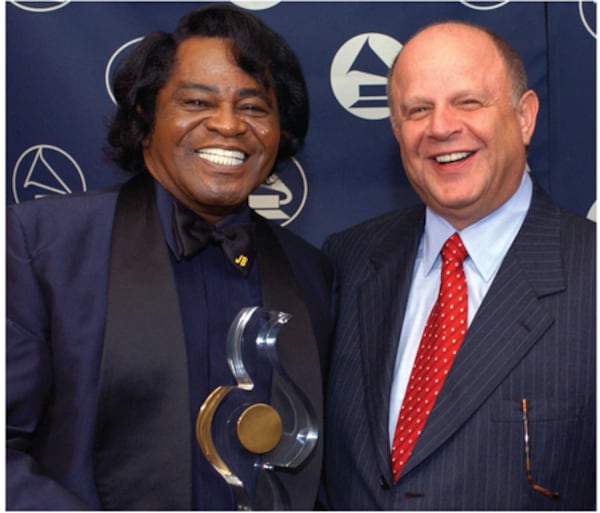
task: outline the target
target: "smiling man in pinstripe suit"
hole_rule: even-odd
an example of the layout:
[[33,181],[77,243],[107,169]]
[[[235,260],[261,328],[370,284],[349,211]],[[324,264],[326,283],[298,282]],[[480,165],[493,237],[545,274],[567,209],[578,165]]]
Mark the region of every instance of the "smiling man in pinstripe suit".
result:
[[[330,505],[336,509],[465,510],[595,509],[595,224],[559,208],[536,183],[526,164],[526,149],[534,132],[539,103],[535,91],[528,89],[524,67],[514,50],[502,39],[482,28],[459,22],[443,22],[426,27],[407,42],[391,69],[388,87],[393,132],[399,144],[406,174],[425,205],[389,213],[328,238],[324,249],[335,260],[340,297],[339,317],[328,390],[326,453],[326,484]],[[402,428],[403,405],[425,325],[440,287],[441,249],[445,240],[457,233],[469,254],[463,264],[468,293],[468,329],[404,464],[393,473],[396,429]]]

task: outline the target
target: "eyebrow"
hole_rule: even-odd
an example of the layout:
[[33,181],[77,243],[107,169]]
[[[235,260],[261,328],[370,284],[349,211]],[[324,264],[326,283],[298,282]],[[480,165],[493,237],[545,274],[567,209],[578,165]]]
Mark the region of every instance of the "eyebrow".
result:
[[433,103],[434,102],[430,99],[425,97],[415,96],[407,99],[406,99],[399,104],[402,106],[411,106],[417,104],[429,103]]
[[[483,89],[474,88],[470,89],[465,89],[454,92],[450,97],[453,100],[466,97],[473,96],[480,98],[488,98],[494,95],[493,94]],[[399,103],[401,108],[407,108],[415,105],[430,104],[435,103],[435,100],[429,97],[414,95],[416,96],[410,97]]]
[[[236,95],[240,98],[258,97],[264,101],[270,106],[272,106],[271,98],[260,88],[255,88],[249,87],[236,90]],[[200,83],[192,82],[184,82],[177,83],[175,90],[182,90],[186,89],[197,90],[215,94],[219,92],[219,88],[216,86]]]

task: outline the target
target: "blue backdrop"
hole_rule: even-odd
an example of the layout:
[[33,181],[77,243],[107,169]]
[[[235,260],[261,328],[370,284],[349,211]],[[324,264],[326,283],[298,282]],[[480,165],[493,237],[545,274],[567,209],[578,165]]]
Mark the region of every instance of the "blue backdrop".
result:
[[[525,60],[530,86],[538,92],[542,106],[528,160],[535,176],[558,203],[582,214],[594,213],[596,196],[596,109],[596,24],[595,1],[548,2],[404,2],[393,1],[337,2],[234,2],[252,10],[285,37],[298,54],[306,75],[311,101],[311,123],[306,144],[296,158],[278,170],[276,181],[253,194],[250,204],[263,215],[277,221],[318,245],[331,233],[388,210],[417,201],[403,173],[397,145],[391,133],[385,99],[385,75],[397,50],[416,29],[434,20],[461,19],[485,25],[508,39]],[[107,122],[113,110],[111,79],[115,64],[147,31],[173,29],[178,18],[190,9],[210,2],[31,2],[13,1],[6,3],[6,110],[7,202],[22,202],[50,194],[63,194],[106,186],[128,178],[124,173],[102,160],[102,154]]]

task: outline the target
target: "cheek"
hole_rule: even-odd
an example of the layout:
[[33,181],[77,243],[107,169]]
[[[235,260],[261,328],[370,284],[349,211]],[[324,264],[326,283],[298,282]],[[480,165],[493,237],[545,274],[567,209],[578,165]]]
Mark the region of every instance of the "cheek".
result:
[[407,154],[415,154],[419,153],[420,143],[422,139],[423,130],[420,126],[415,126],[415,123],[403,123],[400,129],[394,131],[395,138],[400,146],[401,150]]
[[266,141],[271,140],[276,137],[275,132],[275,128],[270,125],[263,125],[259,124],[254,126],[254,130],[258,137],[262,140]]
[[278,126],[266,125],[261,125],[257,128],[256,132],[261,141],[266,148],[272,149],[273,147],[278,148],[280,141],[280,131]]
[[246,119],[247,124],[259,143],[264,147],[266,151],[273,151],[276,153],[280,143],[281,135],[281,130],[278,117],[275,116],[261,119]]
[[166,111],[159,115],[158,111],[155,120],[155,125],[154,129],[155,137],[160,139],[169,144],[179,144],[188,137],[192,137],[198,127],[202,125],[205,120],[205,116],[196,113],[190,114],[176,113],[172,111]]

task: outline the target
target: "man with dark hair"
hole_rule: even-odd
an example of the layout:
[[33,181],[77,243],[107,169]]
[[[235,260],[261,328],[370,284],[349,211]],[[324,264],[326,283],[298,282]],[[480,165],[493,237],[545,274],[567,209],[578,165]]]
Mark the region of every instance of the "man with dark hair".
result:
[[[322,459],[322,385],[333,321],[331,298],[331,267],[321,253],[301,239],[249,211],[247,198],[274,170],[279,162],[295,154],[304,140],[308,123],[308,97],[300,65],[286,42],[253,15],[228,5],[195,10],[182,18],[173,34],[152,32],[133,51],[115,77],[115,95],[118,105],[108,136],[107,156],[136,175],[122,186],[60,198],[40,199],[7,208],[7,509],[163,509],[311,509],[315,503]],[[250,307],[266,313],[264,333],[245,338],[228,328]],[[272,338],[279,333],[274,351]]]
[[595,509],[595,411],[596,387],[595,224],[558,207],[536,183],[526,164],[526,150],[534,131],[538,108],[537,94],[527,87],[523,65],[507,43],[485,29],[460,22],[442,22],[421,30],[404,45],[389,73],[388,92],[392,126],[408,178],[424,204],[382,215],[327,240],[326,251],[334,260],[340,288],[340,308],[328,380],[326,477],[329,500],[334,509],[462,510]]

